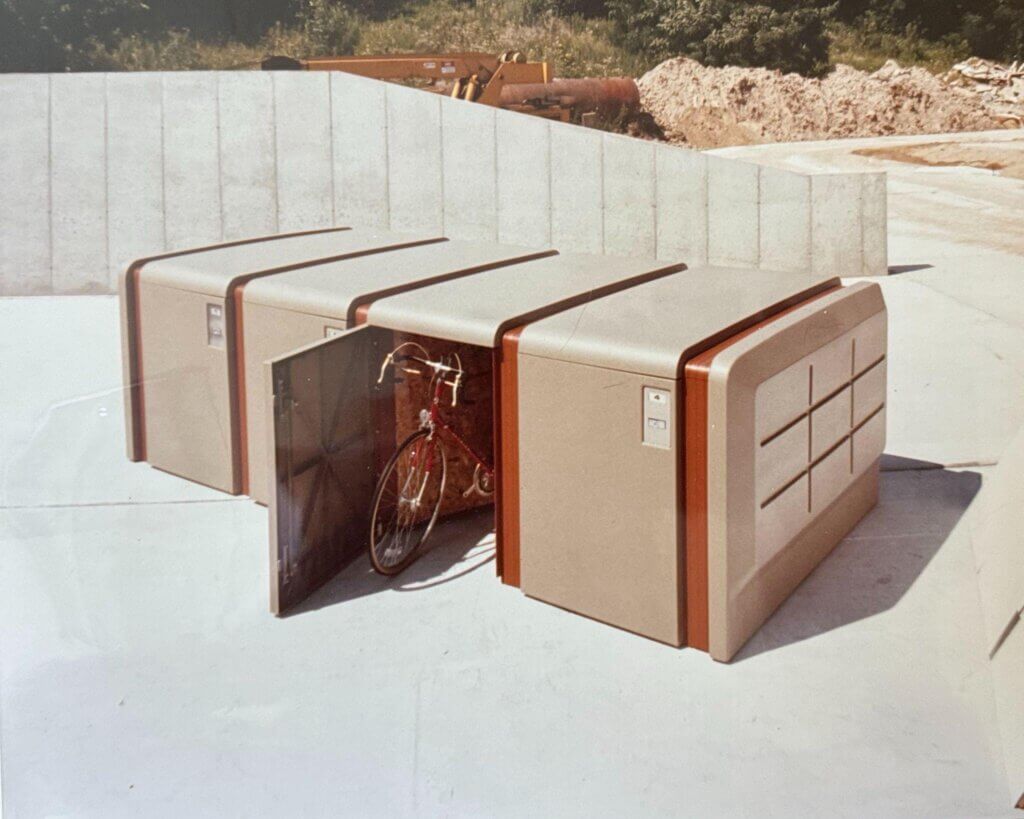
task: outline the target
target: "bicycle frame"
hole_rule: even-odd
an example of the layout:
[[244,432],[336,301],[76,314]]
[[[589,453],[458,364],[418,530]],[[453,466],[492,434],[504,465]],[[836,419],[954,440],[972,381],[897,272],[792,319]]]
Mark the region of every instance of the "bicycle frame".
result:
[[[451,426],[442,415],[440,409],[441,400],[445,383],[443,378],[435,377],[434,393],[429,412],[429,423],[434,430],[441,433],[446,437],[451,439],[456,445],[472,458],[477,465],[484,470],[488,477],[494,480],[494,469],[490,463],[476,452]],[[432,466],[428,462],[427,469]]]
[[[492,464],[472,448],[445,419],[440,410],[445,385],[452,387],[452,405],[456,405],[458,392],[464,372],[461,367],[461,360],[455,355],[457,366],[451,366],[440,361],[429,361],[429,354],[422,346],[415,342],[406,342],[390,352],[382,365],[378,383],[382,380],[388,366],[396,366],[407,372],[419,374],[420,370],[415,370],[402,366],[396,358],[396,353],[404,347],[415,347],[424,354],[424,358],[406,355],[405,360],[414,361],[432,369],[430,388],[433,394],[426,418],[421,418],[421,428],[429,428],[432,436],[436,434],[449,439],[472,459],[477,470],[481,470],[493,482],[495,478],[495,470]],[[433,456],[431,451],[425,466],[428,475],[433,467]],[[474,483],[467,494],[475,489],[483,493],[476,482],[476,472],[474,472]],[[446,375],[455,373],[455,381],[446,380]]]

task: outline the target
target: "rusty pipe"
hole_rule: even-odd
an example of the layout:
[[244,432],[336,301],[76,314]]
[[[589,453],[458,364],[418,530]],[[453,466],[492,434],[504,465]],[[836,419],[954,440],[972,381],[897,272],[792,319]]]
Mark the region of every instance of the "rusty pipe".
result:
[[640,109],[640,94],[633,78],[581,78],[577,79],[556,79],[547,83],[523,83],[507,84],[501,90],[499,103],[503,106],[527,105],[539,102],[568,105],[579,111],[599,111],[604,114],[614,115],[623,110],[634,112]]

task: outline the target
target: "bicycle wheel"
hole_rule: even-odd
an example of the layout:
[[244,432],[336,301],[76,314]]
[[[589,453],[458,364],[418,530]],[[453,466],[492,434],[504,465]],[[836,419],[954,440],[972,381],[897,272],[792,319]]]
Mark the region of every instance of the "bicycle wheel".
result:
[[414,560],[432,531],[440,510],[446,479],[446,456],[441,442],[427,430],[419,430],[408,437],[390,458],[376,487],[372,507],[369,556],[374,569],[381,574],[394,575],[400,572]]

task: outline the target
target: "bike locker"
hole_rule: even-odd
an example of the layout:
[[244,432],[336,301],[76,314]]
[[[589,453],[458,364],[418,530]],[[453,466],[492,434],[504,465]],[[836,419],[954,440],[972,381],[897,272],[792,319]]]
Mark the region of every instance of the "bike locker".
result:
[[[471,376],[466,383],[465,399],[451,420],[469,444],[490,455],[497,472],[496,503],[500,551],[501,516],[507,483],[502,479],[506,410],[501,391],[507,380],[501,346],[503,335],[532,321],[681,270],[685,266],[661,261],[551,254],[377,299],[357,312],[362,324],[267,362],[268,450],[273,471],[270,501],[270,592],[272,612],[279,614],[297,604],[367,550],[371,500],[379,471],[400,440],[417,426],[416,409],[425,400],[414,379],[378,382],[385,355],[403,340],[416,340],[436,355],[458,352]],[[456,457],[449,473],[451,484],[445,491],[444,513],[453,513],[482,501],[460,498],[469,464]]]
[[519,584],[524,594],[671,645],[698,647],[727,662],[793,590],[876,502],[879,460],[884,445],[886,314],[879,286],[865,283],[842,288],[837,278],[698,267],[530,324],[519,335],[517,350],[519,508],[506,510],[505,523],[518,525],[518,539],[506,541],[505,556],[519,562]]
[[126,387],[126,420],[129,458],[226,492],[237,494],[243,489],[243,403],[237,389],[238,372],[239,293],[247,282],[311,264],[374,253],[408,245],[440,241],[441,237],[336,228],[259,238],[144,258],[130,265],[121,278],[122,341]]
[[383,297],[447,280],[554,253],[551,249],[532,249],[492,243],[442,241],[332,262],[314,264],[250,282],[241,288],[241,309],[238,314],[241,366],[238,373],[238,391],[243,400],[245,438],[242,491],[266,506],[270,491],[266,423],[267,419],[264,362],[310,343],[339,333],[354,323],[356,308]]

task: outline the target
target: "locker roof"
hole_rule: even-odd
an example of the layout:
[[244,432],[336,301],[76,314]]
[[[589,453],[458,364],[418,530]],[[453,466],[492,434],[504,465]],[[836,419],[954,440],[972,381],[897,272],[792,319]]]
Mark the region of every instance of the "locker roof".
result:
[[519,353],[529,355],[672,379],[679,378],[686,360],[776,312],[840,284],[840,278],[736,268],[702,266],[694,268],[559,313],[529,325],[519,337]]
[[148,262],[141,270],[142,281],[165,286],[223,297],[233,282],[241,277],[268,273],[279,268],[289,268],[347,254],[412,242],[423,242],[442,238],[427,234],[403,234],[374,230],[341,228],[309,233],[267,237],[236,244],[180,253]]
[[556,251],[480,242],[444,241],[387,251],[383,253],[312,265],[249,283],[244,290],[244,302],[264,304],[285,309],[343,319],[351,319],[351,312],[361,304],[396,293],[411,286],[421,286],[476,271],[546,254]]
[[375,301],[368,312],[368,324],[421,335],[488,347],[495,347],[506,330],[547,315],[556,310],[563,310],[626,287],[684,269],[685,265],[649,259],[618,258],[572,254],[560,254],[521,263],[434,285]]

